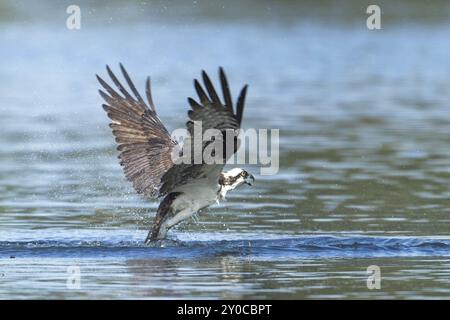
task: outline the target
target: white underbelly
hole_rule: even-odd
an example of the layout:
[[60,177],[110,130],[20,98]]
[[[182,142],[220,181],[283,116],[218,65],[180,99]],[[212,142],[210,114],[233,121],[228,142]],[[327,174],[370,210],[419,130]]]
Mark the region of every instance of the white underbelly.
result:
[[173,208],[175,212],[189,208],[195,212],[200,209],[215,203],[218,197],[218,188],[199,187],[192,185],[186,188],[181,188],[176,191],[183,193],[175,199],[173,204]]
[[175,191],[183,193],[176,198],[172,204],[172,209],[174,213],[174,216],[167,220],[164,227],[170,228],[178,223],[191,217],[198,211],[217,202],[218,198],[218,194],[219,186],[215,188],[208,187],[202,184],[200,186],[198,185],[191,184],[179,188]]

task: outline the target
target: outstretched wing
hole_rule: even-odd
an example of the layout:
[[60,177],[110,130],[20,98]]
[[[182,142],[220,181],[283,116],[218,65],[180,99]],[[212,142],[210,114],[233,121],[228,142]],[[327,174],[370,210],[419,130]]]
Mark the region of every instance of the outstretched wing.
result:
[[171,157],[171,152],[176,143],[171,138],[169,133],[158,117],[152,100],[149,77],[146,82],[146,93],[148,104],[144,101],[135,87],[124,67],[120,64],[121,71],[132,93],[131,95],[120,82],[107,65],[107,72],[120,94],[97,75],[98,80],[105,91],[99,90],[100,94],[106,102],[103,107],[111,121],[110,126],[115,137],[118,147],[120,163],[123,168],[126,178],[130,181],[137,192],[149,197],[158,197],[162,177],[173,164]]
[[[199,98],[199,102],[191,98],[187,98],[191,108],[188,112],[189,120],[186,125],[190,136],[185,142],[183,146],[183,154],[186,149],[192,152],[191,161],[193,161],[194,139],[192,138],[194,133],[194,121],[202,124],[202,133],[209,129],[215,129],[221,131],[221,140],[223,144],[223,159],[222,164],[206,164],[203,158],[202,163],[196,164],[192,163],[176,164],[167,171],[162,178],[162,186],[160,192],[161,195],[178,190],[177,188],[187,185],[199,178],[206,178],[209,183],[217,184],[219,175],[225,163],[236,151],[240,142],[234,137],[232,143],[234,149],[230,152],[224,147],[231,144],[227,140],[226,130],[238,130],[242,121],[247,85],[243,87],[237,100],[236,111],[234,111],[230,90],[226,76],[222,68],[219,68],[219,75],[224,102],[221,101],[210,79],[204,70],[202,74],[204,89],[197,79],[194,80],[194,86]],[[202,154],[204,154],[205,149],[213,140],[202,141]],[[191,147],[187,149],[187,143]]]

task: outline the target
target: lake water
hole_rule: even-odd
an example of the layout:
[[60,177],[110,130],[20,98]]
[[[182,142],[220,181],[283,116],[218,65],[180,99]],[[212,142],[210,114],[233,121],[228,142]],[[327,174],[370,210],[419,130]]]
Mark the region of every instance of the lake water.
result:
[[[450,298],[450,40],[450,6],[438,0],[433,7],[415,1],[396,6],[384,2],[382,30],[370,31],[366,27],[365,1],[349,1],[339,7],[329,1],[275,4],[248,0],[243,2],[182,3],[138,2],[132,5],[79,1],[82,12],[81,30],[71,31],[65,25],[67,3],[4,1],[0,6],[0,129],[0,298],[291,298]],[[280,128],[280,171],[274,176],[260,176],[258,165],[246,168],[256,176],[256,184],[229,194],[228,200],[200,214],[198,222],[191,221],[169,232],[171,239],[154,248],[143,244],[158,203],[137,196],[121,172],[107,118],[102,108],[95,73],[106,76],[105,65],[109,64],[117,71],[121,61],[142,91],[146,75],[152,75],[154,98],[159,114],[170,130],[185,125],[188,97],[193,95],[192,79],[204,69],[214,76],[219,65],[226,69],[235,98],[242,83],[250,84],[243,124],[247,128]],[[367,289],[368,266],[379,266],[381,274],[381,289]],[[80,286],[72,286],[73,271],[79,272]]]

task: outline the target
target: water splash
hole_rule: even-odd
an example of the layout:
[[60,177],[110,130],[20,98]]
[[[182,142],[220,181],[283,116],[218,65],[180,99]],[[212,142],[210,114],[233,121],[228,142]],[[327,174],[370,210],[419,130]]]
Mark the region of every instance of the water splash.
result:
[[230,256],[260,260],[294,259],[335,258],[365,258],[390,257],[450,256],[450,238],[411,237],[327,236],[298,236],[300,237],[283,238],[227,240],[183,241],[175,240],[168,240],[160,241],[152,245],[146,245],[140,240],[107,239],[103,240],[66,240],[4,241],[0,241],[0,258],[7,258],[12,256],[16,258],[71,258],[76,257],[87,258],[111,257],[128,259],[132,258],[153,259],[194,259],[221,256]]

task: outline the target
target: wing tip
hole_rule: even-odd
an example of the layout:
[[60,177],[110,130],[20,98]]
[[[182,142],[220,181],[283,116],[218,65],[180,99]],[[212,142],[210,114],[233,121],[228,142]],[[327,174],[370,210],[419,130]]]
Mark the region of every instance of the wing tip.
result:
[[109,65],[107,63],[106,67],[106,71],[107,69],[108,74],[112,74],[113,73]]
[[156,107],[153,101],[152,93],[151,88],[151,77],[149,76],[147,76],[145,84],[145,90],[147,98],[147,100],[151,110],[152,111],[156,114]]
[[243,116],[243,112],[245,103],[246,93],[247,95],[248,84],[245,84],[242,88],[238,97],[236,111],[236,113],[239,125],[241,125]]
[[96,75],[97,81],[106,89],[105,85],[107,85],[106,81],[101,77],[97,74]]
[[241,97],[245,98],[249,85],[247,84],[245,84],[242,88],[240,93],[239,98]]
[[219,66],[218,69],[218,71],[221,78],[222,76],[225,77],[225,72],[223,67],[221,66]]
[[100,89],[98,89],[98,92],[101,97],[107,102],[107,99],[110,98],[107,94],[107,93]]

